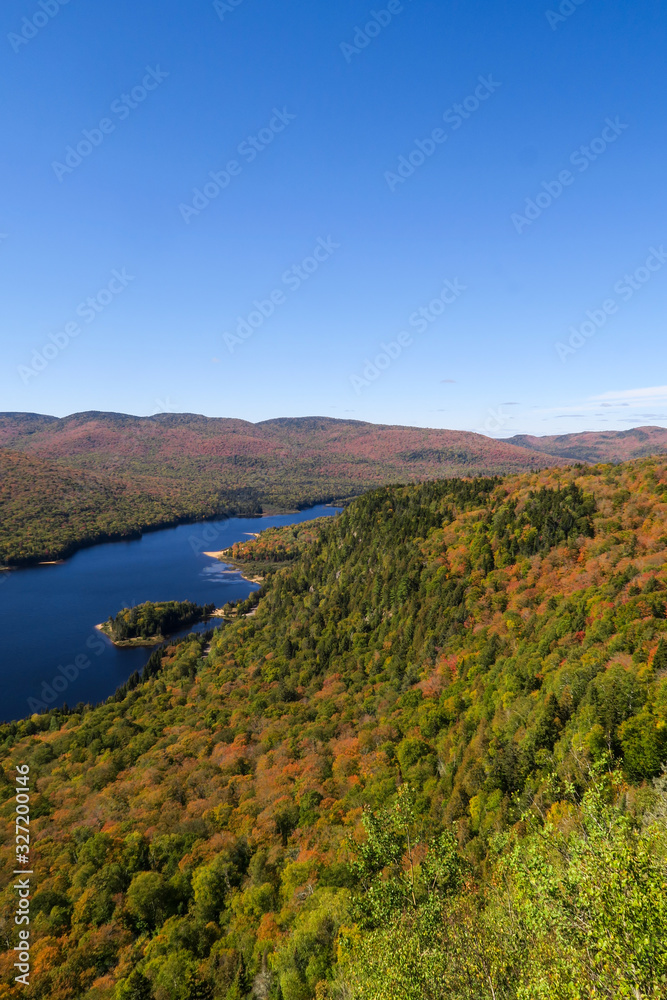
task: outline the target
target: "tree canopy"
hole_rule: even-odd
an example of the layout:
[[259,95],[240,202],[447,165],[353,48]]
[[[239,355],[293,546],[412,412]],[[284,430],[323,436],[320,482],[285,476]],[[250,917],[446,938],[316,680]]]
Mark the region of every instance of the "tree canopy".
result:
[[[192,995],[273,1000],[495,999],[657,997],[665,996],[667,685],[667,465],[643,459],[625,466],[567,469],[503,479],[454,480],[381,488],[359,498],[341,515],[312,524],[311,534],[212,637],[191,635],[153,653],[147,669],[101,706],[83,705],[0,726],[0,796],[7,829],[14,811],[14,766],[28,762],[33,780],[31,831],[35,883],[31,919],[34,998],[60,1000],[187,1000]],[[15,905],[9,837],[3,843],[2,916],[10,929]],[[0,999],[19,997],[8,952],[1,961]],[[293,544],[277,532],[274,545],[283,553]],[[265,561],[269,542],[256,543]]]

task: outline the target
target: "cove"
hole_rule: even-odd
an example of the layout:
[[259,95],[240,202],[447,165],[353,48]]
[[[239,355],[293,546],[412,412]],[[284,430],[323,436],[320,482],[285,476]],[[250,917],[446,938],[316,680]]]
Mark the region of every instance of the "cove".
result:
[[[189,600],[199,604],[215,603],[219,608],[229,601],[243,600],[258,587],[204,553],[221,550],[267,528],[294,524],[337,513],[337,508],[320,506],[300,513],[231,519],[184,525],[148,533],[135,540],[110,542],[80,551],[62,564],[27,568],[0,574],[0,673],[3,695],[0,705],[0,721],[10,721],[31,715],[36,702],[48,703],[49,707],[102,702],[147,662],[152,650],[145,648],[117,648],[94,627],[122,609],[146,601]],[[184,631],[205,630],[217,625],[215,620]]]

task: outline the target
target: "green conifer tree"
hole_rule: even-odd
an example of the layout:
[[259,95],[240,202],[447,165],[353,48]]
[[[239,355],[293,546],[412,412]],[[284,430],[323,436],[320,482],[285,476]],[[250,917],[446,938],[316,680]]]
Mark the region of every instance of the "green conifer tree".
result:
[[117,1000],[153,1000],[153,994],[150,981],[136,968],[128,978],[119,983],[116,992]]
[[192,972],[188,975],[187,988],[187,1000],[213,1000],[214,995],[211,986],[196,973]]
[[667,669],[667,643],[665,639],[661,639],[658,645],[653,661],[653,669],[657,671]]

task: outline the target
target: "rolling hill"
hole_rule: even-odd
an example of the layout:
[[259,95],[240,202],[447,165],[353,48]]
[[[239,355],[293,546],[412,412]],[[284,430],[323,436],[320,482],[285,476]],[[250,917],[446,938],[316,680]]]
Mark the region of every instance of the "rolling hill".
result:
[[145,477],[155,473],[162,477],[193,471],[185,462],[196,462],[200,473],[238,475],[240,469],[254,479],[290,464],[302,476],[305,470],[326,480],[334,477],[353,490],[381,477],[504,473],[540,467],[545,463],[530,450],[472,433],[373,424],[325,418],[285,418],[253,424],[244,421],[187,414],[162,414],[152,417],[136,417],[119,414],[90,412],[59,419],[32,414],[0,414],[0,446],[82,468],[116,472],[127,471]]
[[86,413],[60,419],[32,414],[0,414],[0,558],[8,565],[63,557],[81,546],[104,540],[132,536],[142,529],[238,513],[249,514],[302,508],[358,495],[374,486],[449,476],[507,473],[569,463],[567,459],[550,459],[524,448],[469,433],[386,426],[316,418],[276,420],[258,424],[184,414],[140,418],[118,414]]
[[553,436],[538,437],[527,435],[516,435],[506,440],[519,447],[527,448],[546,455],[589,463],[615,463],[655,455],[667,454],[667,428],[648,426],[623,431],[591,432]]
[[[667,971],[667,781],[661,773],[667,759],[667,464],[642,460],[617,467],[568,468],[503,479],[450,480],[376,489],[353,502],[342,515],[312,523],[296,544],[291,527],[240,547],[243,558],[291,557],[211,637],[190,636],[154,653],[142,677],[136,675],[101,706],[48,711],[0,728],[0,808],[6,833],[0,840],[0,916],[9,944],[16,904],[16,766],[30,768],[31,996],[38,1000],[496,1000],[663,997]],[[26,992],[14,982],[14,952],[0,954],[0,1000],[16,1000]]]
[[186,414],[161,414],[150,418],[89,411],[63,418],[17,413],[0,414],[0,561],[10,565],[64,557],[82,546],[109,539],[135,536],[141,530],[218,516],[283,511],[349,499],[379,485],[449,477],[500,475],[583,462],[617,462],[667,451],[667,429],[657,428],[539,438],[524,435],[507,440],[458,431],[404,427],[316,417],[277,419],[254,424],[245,421]]

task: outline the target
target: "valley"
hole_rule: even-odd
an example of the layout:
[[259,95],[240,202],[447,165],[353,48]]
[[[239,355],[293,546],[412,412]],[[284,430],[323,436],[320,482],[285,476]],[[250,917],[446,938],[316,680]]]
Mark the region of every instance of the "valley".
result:
[[[58,708],[0,727],[4,774],[19,760],[35,774],[33,839],[40,884],[34,898],[32,994],[38,998],[243,997],[259,991],[288,1000],[413,996],[482,998],[569,997],[573,979],[586,996],[659,996],[667,969],[667,911],[662,890],[667,854],[665,765],[667,755],[667,467],[657,458],[618,465],[553,469],[515,476],[444,480],[376,489],[353,501],[341,515],[268,532],[231,546],[239,560],[274,564],[260,589],[233,602],[235,615],[208,640],[197,635],[174,640],[98,707]],[[6,920],[14,901],[7,879],[0,900]],[[11,810],[13,789],[5,778],[2,809]]]

